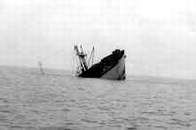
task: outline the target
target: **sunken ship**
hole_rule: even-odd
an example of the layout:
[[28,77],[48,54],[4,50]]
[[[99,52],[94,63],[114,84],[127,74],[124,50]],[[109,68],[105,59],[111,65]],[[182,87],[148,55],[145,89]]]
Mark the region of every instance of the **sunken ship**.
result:
[[[94,64],[93,62],[94,52],[94,46],[93,48],[90,55],[88,56],[87,55],[84,51],[81,45],[79,49],[79,47],[75,45],[74,48],[74,49],[76,53],[78,63],[76,73],[78,77],[89,78],[99,78],[115,80],[124,80],[126,79],[125,64],[125,54],[124,50],[117,49],[113,51],[110,55],[106,56],[100,60],[100,62]],[[88,59],[86,58],[88,57]]]

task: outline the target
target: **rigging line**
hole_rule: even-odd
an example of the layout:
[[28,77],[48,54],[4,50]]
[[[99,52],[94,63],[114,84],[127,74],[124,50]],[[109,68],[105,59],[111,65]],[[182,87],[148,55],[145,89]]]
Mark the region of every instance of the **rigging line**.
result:
[[72,60],[71,58],[72,62],[71,60],[72,65],[71,63],[72,69],[71,67],[72,71],[72,75],[75,75],[75,71],[76,71],[75,69],[76,65],[75,67],[76,63],[76,60],[75,53],[76,52],[72,51]]
[[43,66],[42,67],[42,62],[40,61],[38,61],[38,65],[40,70],[40,72],[43,76],[45,74]]
[[62,50],[58,50],[53,53],[48,55],[44,57],[39,59],[39,60],[44,61],[50,58],[55,56],[59,53],[65,52],[65,50],[61,49]]
[[64,49],[63,49],[56,51],[53,53],[43,58],[38,58],[37,56],[37,60],[38,66],[40,69],[40,71],[43,75],[45,73],[44,70],[45,66],[44,68],[44,62],[46,62],[46,60],[54,56],[56,56],[56,55],[61,53],[64,52]]
[[75,51],[72,51],[72,73],[74,76],[77,75],[77,74],[80,69],[80,62]]

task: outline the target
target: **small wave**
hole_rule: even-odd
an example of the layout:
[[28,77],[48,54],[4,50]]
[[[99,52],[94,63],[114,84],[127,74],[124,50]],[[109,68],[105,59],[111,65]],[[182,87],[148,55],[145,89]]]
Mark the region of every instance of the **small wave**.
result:
[[171,119],[171,122],[168,122],[168,124],[173,125],[177,125],[185,127],[190,127],[192,125],[188,122],[190,121],[185,121],[178,119]]
[[39,130],[74,130],[69,128],[63,127],[41,127],[43,128],[39,128]]

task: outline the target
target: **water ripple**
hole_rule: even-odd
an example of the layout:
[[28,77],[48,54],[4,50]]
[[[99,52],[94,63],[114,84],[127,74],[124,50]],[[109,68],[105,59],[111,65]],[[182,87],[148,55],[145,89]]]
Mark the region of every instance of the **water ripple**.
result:
[[36,69],[20,69],[0,68],[0,129],[3,130],[79,130],[139,130],[147,129],[152,130],[165,130],[174,129],[183,130],[187,129],[191,130],[195,130],[196,122],[196,98],[195,93],[196,91],[195,82],[175,81],[175,83],[170,81],[152,82],[152,79],[142,80],[137,79],[133,80],[121,82],[93,79],[82,79],[69,76],[45,75],[44,76],[39,74]]

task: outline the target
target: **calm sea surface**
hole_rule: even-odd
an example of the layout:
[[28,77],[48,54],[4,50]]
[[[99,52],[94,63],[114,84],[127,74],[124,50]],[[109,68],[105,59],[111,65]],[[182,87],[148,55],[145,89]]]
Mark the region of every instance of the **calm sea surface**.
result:
[[196,81],[164,79],[158,79],[139,77],[131,77],[125,81],[115,81],[95,79],[87,79],[77,78],[63,72],[60,74],[54,71],[49,72],[45,75],[41,75],[38,70],[25,68],[0,67],[0,130],[196,130]]

